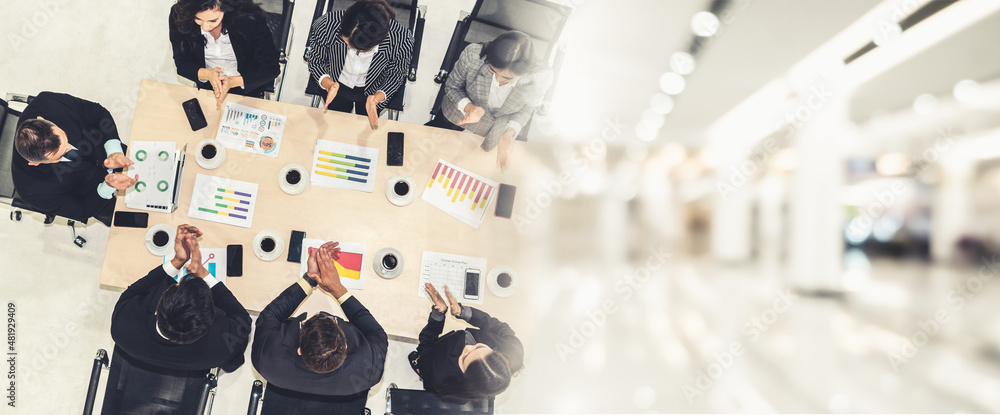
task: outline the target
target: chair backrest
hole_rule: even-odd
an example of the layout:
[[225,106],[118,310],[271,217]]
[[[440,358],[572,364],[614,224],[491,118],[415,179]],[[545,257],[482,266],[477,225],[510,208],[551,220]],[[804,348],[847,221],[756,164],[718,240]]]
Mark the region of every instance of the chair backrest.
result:
[[121,349],[116,346],[113,353],[101,414],[136,413],[150,414],[159,413],[184,413],[199,414],[203,412],[208,399],[209,391],[215,387],[215,377],[208,371],[175,371],[151,366],[138,361],[130,357]]
[[434,393],[422,390],[414,390],[394,388],[390,388],[388,392],[388,403],[387,412],[400,415],[457,415],[480,414],[494,414],[494,401],[493,397],[487,400],[462,402],[453,402],[443,399]]
[[344,414],[361,415],[366,411],[365,405],[367,401],[367,391],[349,396],[323,396],[299,392],[268,384],[264,392],[260,415],[283,415],[287,414],[306,415]]
[[272,35],[272,39],[279,53],[279,58],[283,64],[287,59],[287,54],[288,38],[290,34],[292,14],[294,9],[294,0],[262,0],[260,4],[267,14],[267,23]]
[[463,40],[464,44],[457,50],[463,50],[465,46],[471,43],[489,42],[504,32],[511,30],[519,30],[532,37],[537,59],[547,62],[550,58],[572,9],[570,7],[545,0],[478,0],[469,17],[469,24]]
[[21,114],[20,112],[10,108],[7,101],[0,99],[0,200],[6,203],[10,203],[14,196],[14,186],[11,171],[11,165],[14,148],[14,134]]

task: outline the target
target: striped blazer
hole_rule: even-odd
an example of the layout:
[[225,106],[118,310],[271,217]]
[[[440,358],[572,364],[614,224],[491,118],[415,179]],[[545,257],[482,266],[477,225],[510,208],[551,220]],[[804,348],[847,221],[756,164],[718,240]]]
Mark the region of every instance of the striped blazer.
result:
[[[380,90],[384,92],[387,98],[376,106],[380,111],[386,107],[405,80],[411,60],[413,37],[409,30],[393,19],[390,23],[389,35],[378,45],[378,51],[373,58],[366,79],[364,90],[364,95],[371,95]],[[311,75],[317,83],[325,73],[336,81],[342,71],[349,47],[340,36],[340,26],[344,11],[338,11],[323,15],[313,23],[308,43],[313,49],[308,64]]]
[[445,86],[445,95],[442,105],[442,113],[450,121],[456,125],[464,116],[456,105],[466,97],[474,104],[487,110],[478,123],[460,125],[463,129],[486,138],[481,145],[482,150],[489,151],[497,146],[499,137],[507,128],[509,121],[515,121],[523,127],[527,125],[535,111],[539,108],[552,80],[551,70],[547,68],[522,76],[500,108],[491,113],[488,104],[493,75],[484,59],[480,55],[483,44],[469,44],[462,53],[449,74]]

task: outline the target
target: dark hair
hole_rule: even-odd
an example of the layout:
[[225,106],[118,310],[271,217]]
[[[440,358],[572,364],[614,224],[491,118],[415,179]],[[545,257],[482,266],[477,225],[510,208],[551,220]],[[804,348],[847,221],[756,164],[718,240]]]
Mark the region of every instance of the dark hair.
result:
[[304,322],[301,328],[299,345],[304,363],[312,371],[318,373],[328,373],[340,368],[346,359],[347,345],[344,333],[334,318],[325,312],[314,315]]
[[533,72],[536,68],[532,40],[530,36],[520,31],[509,31],[500,35],[492,41],[485,44],[480,53],[480,58],[484,59],[487,63],[500,70],[509,69],[516,75],[524,75]]
[[466,400],[479,400],[498,395],[507,389],[514,374],[511,368],[510,358],[504,353],[494,350],[483,358],[474,361],[469,364],[462,378],[451,379],[443,383],[436,388],[438,393],[447,398]]
[[190,274],[181,279],[179,284],[169,286],[162,295],[157,305],[156,325],[164,336],[176,344],[185,345],[193,343],[206,335],[214,325],[215,313],[214,301],[209,287],[203,279]]
[[395,17],[395,13],[392,7],[384,0],[362,0],[355,3],[346,9],[342,18],[340,29],[340,34],[348,37],[349,45],[359,50],[368,50],[380,44],[388,35],[391,22]]
[[55,134],[54,129],[55,124],[49,121],[41,119],[34,118],[24,120],[18,127],[15,136],[15,148],[21,156],[30,162],[39,162],[46,161],[49,154],[58,150],[61,143],[59,137]]
[[171,9],[170,17],[174,22],[179,32],[183,35],[184,39],[181,45],[181,50],[188,51],[195,47],[202,48],[207,44],[207,40],[201,35],[200,28],[193,20],[198,13],[208,10],[214,10],[218,8],[225,13],[221,22],[223,33],[228,33],[229,26],[234,19],[241,18],[253,19],[260,18],[267,19],[267,14],[261,6],[251,0],[178,0]]

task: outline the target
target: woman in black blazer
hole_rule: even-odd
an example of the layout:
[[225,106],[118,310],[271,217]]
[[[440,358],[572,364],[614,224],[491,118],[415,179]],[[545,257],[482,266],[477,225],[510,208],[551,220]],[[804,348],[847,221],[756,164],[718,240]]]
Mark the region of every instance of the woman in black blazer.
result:
[[422,377],[425,389],[448,398],[467,400],[485,399],[500,394],[509,386],[512,376],[517,374],[523,367],[523,346],[510,326],[480,310],[460,304],[445,286],[445,292],[451,305],[451,314],[466,321],[477,328],[456,331],[440,336],[444,326],[445,314],[449,306],[432,285],[428,283],[425,288],[434,303],[427,325],[420,331],[418,349],[409,355],[411,367]]
[[260,6],[250,0],[179,0],[171,9],[169,21],[169,34],[178,75],[196,82],[202,88],[213,88],[219,105],[227,93],[258,97],[262,97],[265,89],[279,74],[278,52],[267,24],[266,14]]

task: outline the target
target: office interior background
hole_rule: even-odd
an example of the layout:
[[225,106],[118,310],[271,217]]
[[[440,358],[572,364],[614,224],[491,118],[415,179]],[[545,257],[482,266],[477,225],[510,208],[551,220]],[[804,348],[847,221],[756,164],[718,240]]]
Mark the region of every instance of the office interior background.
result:
[[[497,400],[497,413],[852,412],[1000,412],[1000,324],[996,321],[1000,265],[1000,69],[1000,2],[989,0],[563,0],[574,9],[559,42],[565,52],[552,99],[534,119],[523,158],[512,160],[533,177],[517,188],[527,207],[514,213],[522,250],[536,264],[518,297],[539,316],[525,370]],[[65,223],[45,226],[36,214],[17,222],[6,220],[10,207],[0,205],[0,250],[4,266],[1,299],[18,303],[22,366],[16,413],[78,413],[82,405],[95,349],[111,349],[110,316],[117,294],[98,285],[108,229],[97,223],[77,228],[90,242],[82,249],[73,245]],[[4,0],[0,2],[0,94],[60,91],[98,102],[111,110],[124,141],[129,134],[140,79],[188,84],[176,75],[167,38],[167,12],[173,1]],[[408,83],[401,122],[426,123],[438,86],[432,83],[456,22],[475,0],[420,0],[428,8],[417,83]],[[302,57],[315,0],[298,0],[280,101],[305,105],[308,70]],[[238,372],[222,376],[212,413],[244,414],[254,371],[248,361]],[[401,347],[391,347],[384,383],[372,391],[369,407],[378,414],[387,382],[418,387]]]

